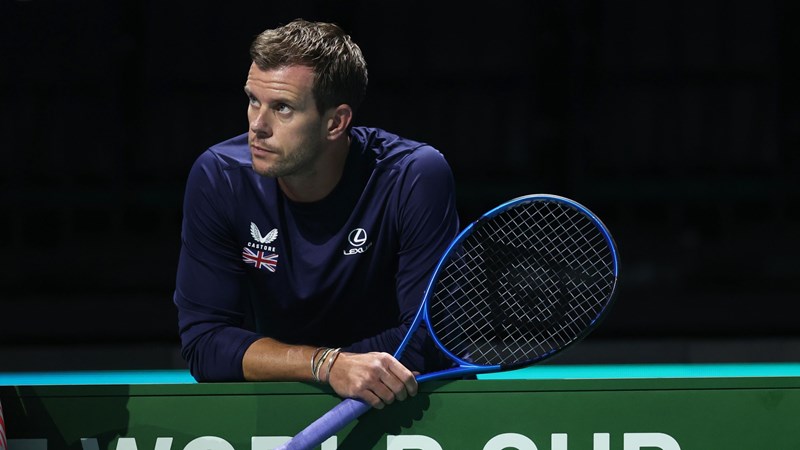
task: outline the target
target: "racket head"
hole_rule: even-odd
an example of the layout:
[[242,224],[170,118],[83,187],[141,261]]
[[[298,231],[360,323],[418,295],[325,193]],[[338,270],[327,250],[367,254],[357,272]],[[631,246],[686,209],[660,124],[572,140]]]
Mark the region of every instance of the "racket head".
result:
[[459,365],[462,372],[488,372],[522,367],[548,358],[581,340],[596,328],[608,311],[615,297],[619,270],[619,257],[614,239],[602,221],[586,207],[568,198],[549,194],[532,194],[513,199],[487,212],[463,230],[440,259],[425,294],[423,314],[429,333],[442,351]]

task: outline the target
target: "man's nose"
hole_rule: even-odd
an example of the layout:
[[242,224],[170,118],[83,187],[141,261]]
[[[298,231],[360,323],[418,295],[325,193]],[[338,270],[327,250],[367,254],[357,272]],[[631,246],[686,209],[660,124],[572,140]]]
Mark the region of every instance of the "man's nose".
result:
[[251,118],[250,123],[250,129],[254,132],[260,134],[270,134],[270,129],[269,124],[266,115],[266,111],[260,110]]

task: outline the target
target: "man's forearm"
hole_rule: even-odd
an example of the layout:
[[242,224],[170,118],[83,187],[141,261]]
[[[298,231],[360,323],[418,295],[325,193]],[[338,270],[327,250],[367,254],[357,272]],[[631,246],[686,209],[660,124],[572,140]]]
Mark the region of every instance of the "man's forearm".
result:
[[245,352],[242,364],[245,379],[249,381],[314,381],[311,365],[311,357],[317,358],[320,382],[329,383],[339,396],[362,399],[378,409],[397,400],[403,400],[409,395],[415,395],[417,391],[417,384],[413,374],[405,367],[388,353],[381,352],[359,353],[317,351],[317,347],[290,345],[265,337],[254,342]]
[[245,380],[250,381],[313,381],[310,364],[310,360],[316,348],[308,346],[285,344],[270,338],[265,337],[256,341],[246,350],[243,358],[242,365]]

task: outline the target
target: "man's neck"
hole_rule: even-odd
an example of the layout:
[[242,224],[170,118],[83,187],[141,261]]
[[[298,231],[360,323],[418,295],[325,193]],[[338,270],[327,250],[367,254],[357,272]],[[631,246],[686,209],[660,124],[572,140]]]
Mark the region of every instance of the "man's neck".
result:
[[325,151],[320,157],[312,171],[304,174],[278,178],[277,183],[284,194],[291,200],[295,202],[307,203],[321,200],[331,193],[338,183],[343,173],[349,150],[349,139],[345,139]]

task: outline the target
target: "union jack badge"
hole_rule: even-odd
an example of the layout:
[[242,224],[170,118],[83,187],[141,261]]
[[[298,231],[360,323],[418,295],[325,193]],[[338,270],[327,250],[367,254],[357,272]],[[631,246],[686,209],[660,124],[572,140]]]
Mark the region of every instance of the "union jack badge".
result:
[[259,250],[255,251],[245,247],[242,253],[243,261],[248,264],[252,265],[257,269],[266,269],[275,273],[277,264],[278,254],[272,253],[267,254],[266,252]]

